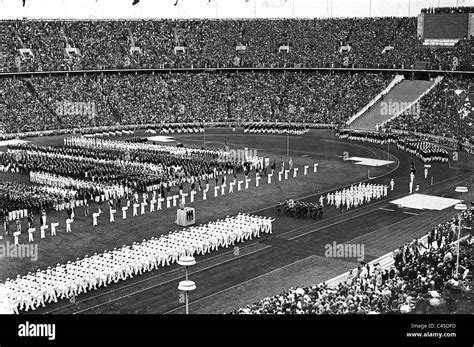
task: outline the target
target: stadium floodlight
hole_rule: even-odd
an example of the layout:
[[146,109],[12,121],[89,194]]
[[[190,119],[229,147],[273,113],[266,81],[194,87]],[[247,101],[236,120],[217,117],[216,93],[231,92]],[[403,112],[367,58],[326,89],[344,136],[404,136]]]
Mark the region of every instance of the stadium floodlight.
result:
[[196,284],[192,281],[188,280],[188,266],[191,266],[196,264],[195,258],[191,256],[181,256],[177,262],[180,266],[185,266],[186,276],[186,280],[179,283],[178,290],[184,291],[185,293],[185,309],[186,314],[189,314],[188,293],[188,292],[196,289]]
[[458,229],[457,246],[456,265],[456,272],[455,276],[456,278],[458,277],[459,267],[459,258],[460,238],[460,234],[462,226],[462,212],[466,210],[467,210],[467,206],[465,204],[459,203],[460,204],[456,204],[454,208],[458,211],[459,211],[458,222]]

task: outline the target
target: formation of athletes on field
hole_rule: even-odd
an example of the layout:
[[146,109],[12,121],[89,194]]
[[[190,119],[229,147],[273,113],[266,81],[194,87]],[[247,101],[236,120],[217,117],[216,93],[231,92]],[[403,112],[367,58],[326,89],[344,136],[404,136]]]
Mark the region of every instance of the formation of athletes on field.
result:
[[[30,144],[20,144],[9,146],[7,153],[0,153],[0,164],[4,170],[28,175],[33,186],[11,182],[10,186],[16,186],[17,195],[11,190],[1,198],[3,219],[4,235],[13,235],[15,244],[19,244],[22,232],[22,220],[28,216],[28,242],[34,242],[36,233],[40,233],[41,240],[46,237],[47,222],[51,222],[51,236],[55,236],[59,229],[71,232],[78,207],[84,208],[83,216],[90,217],[93,226],[97,225],[98,220],[104,211],[103,205],[109,205],[109,222],[114,222],[117,211],[124,220],[130,215],[136,216],[192,203],[197,199],[203,200],[259,186],[262,177],[269,185],[277,168],[275,161],[270,167],[264,167],[262,158],[229,156],[227,151],[174,146],[146,142],[107,140],[83,137],[70,137],[64,139],[64,146],[47,147]],[[291,161],[288,170],[282,165],[278,174],[279,181],[297,177],[299,168],[293,166]],[[59,211],[66,210],[67,219],[63,220],[56,215],[52,218],[45,216],[54,210]],[[40,227],[37,231],[33,214],[40,214]],[[303,175],[308,175],[309,165],[305,165]],[[214,189],[210,191],[210,180],[215,180]],[[30,192],[42,192],[41,198]],[[255,170],[255,176],[249,177],[250,172]],[[314,172],[318,169],[315,163]],[[226,175],[231,175],[229,181]],[[94,202],[97,206],[91,207]]]
[[5,285],[8,291],[8,297],[13,306],[12,308],[17,314],[19,310],[34,310],[39,307],[60,299],[69,299],[76,296],[108,285],[163,266],[167,266],[178,261],[183,256],[192,256],[196,254],[203,254],[260,236],[260,233],[272,233],[272,219],[256,215],[238,214],[238,215],[195,227],[185,229],[140,242],[135,242],[131,245],[89,256],[52,267],[22,276],[18,275],[14,280],[7,279]]
[[[124,219],[168,209],[203,200],[259,186],[259,180],[267,184],[318,172],[318,163],[298,168],[291,159],[277,168],[275,160],[270,166],[259,158],[241,158],[228,155],[228,149],[204,149],[152,143],[145,140],[123,141],[83,137],[66,137],[62,146],[41,146],[30,144],[10,145],[6,153],[0,153],[0,164],[4,171],[27,175],[33,185],[11,183],[19,195],[9,194],[2,196],[5,235],[12,235],[17,246],[22,235],[21,220],[28,217],[28,242],[35,242],[37,232],[31,215],[40,211],[40,227],[41,239],[45,238],[47,229],[55,236],[57,231],[73,232],[75,216],[84,216],[91,219],[91,228],[106,220],[99,221],[103,215],[108,215],[107,223],[114,223],[116,218]],[[203,225],[195,226],[123,247],[53,267],[6,281],[14,311],[31,310],[62,299],[70,298],[160,267],[170,265],[187,255],[201,255],[257,237],[262,233],[272,233],[272,218],[240,214]],[[322,197],[313,217],[321,218],[323,205],[349,209],[388,196],[388,186],[368,183],[360,183]],[[66,211],[65,221],[55,211]],[[14,232],[10,233],[11,224],[17,225]],[[213,192],[209,180],[215,180]],[[38,197],[36,192],[41,192],[43,196]],[[14,208],[22,213],[7,209]]]
[[[388,185],[379,184],[363,183],[362,182],[357,185],[352,185],[348,188],[330,193],[326,194],[326,205],[333,206],[338,209],[346,208],[348,210],[370,202],[376,199],[378,200],[387,196],[388,194]],[[320,195],[320,205],[324,205],[324,196]]]
[[338,137],[342,139],[348,139],[352,141],[359,141],[380,144],[395,143],[399,149],[404,150],[416,156],[426,163],[436,162],[447,163],[449,158],[448,151],[439,145],[430,142],[418,140],[408,137],[401,136],[390,132],[360,132],[346,129],[338,132]]

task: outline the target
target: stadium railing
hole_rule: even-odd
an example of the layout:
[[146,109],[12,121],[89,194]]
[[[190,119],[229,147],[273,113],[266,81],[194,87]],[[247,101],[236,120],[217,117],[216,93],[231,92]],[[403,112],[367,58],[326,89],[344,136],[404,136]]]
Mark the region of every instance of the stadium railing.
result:
[[62,75],[66,76],[71,75],[98,74],[119,74],[154,73],[187,72],[192,73],[210,72],[214,73],[225,72],[243,72],[247,71],[251,72],[256,71],[298,71],[309,72],[313,71],[328,72],[338,72],[377,73],[402,74],[408,77],[415,73],[418,74],[434,74],[438,75],[443,74],[465,75],[470,77],[474,76],[474,71],[469,71],[435,70],[407,68],[380,68],[358,67],[340,67],[337,66],[333,67],[216,67],[211,69],[207,68],[162,68],[134,69],[105,69],[87,70],[49,71],[1,72],[0,77],[22,77]]

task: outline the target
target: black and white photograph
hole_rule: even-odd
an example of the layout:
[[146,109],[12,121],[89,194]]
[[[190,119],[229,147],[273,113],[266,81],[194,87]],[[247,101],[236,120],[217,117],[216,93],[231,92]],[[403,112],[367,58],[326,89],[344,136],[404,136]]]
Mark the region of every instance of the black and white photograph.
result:
[[103,337],[115,341],[161,341],[159,337],[172,336],[191,343],[193,337],[297,336],[377,343],[390,341],[398,345],[474,345],[473,243],[474,183],[474,0],[0,0],[0,346],[93,344]]

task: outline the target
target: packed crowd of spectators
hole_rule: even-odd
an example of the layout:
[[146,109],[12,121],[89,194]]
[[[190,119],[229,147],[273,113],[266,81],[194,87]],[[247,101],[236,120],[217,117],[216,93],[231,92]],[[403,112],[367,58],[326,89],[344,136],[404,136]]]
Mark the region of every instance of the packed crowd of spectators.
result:
[[[453,48],[431,51],[420,44],[417,35],[417,18],[333,18],[328,19],[306,19],[184,20],[108,20],[0,21],[0,30],[6,33],[7,65],[0,67],[5,71],[33,71],[109,69],[226,67],[337,67],[410,68],[418,60],[426,60],[432,69],[451,68],[453,55],[460,59],[458,69],[470,69],[470,52]],[[33,56],[19,54],[20,48],[31,49]],[[66,48],[77,48],[78,52],[67,51]],[[184,47],[184,52],[175,50],[176,47]]]
[[[390,75],[357,73],[344,74],[284,72],[268,73],[257,72],[224,74],[200,73],[97,75],[38,77],[27,79],[0,79],[0,90],[3,97],[0,106],[3,115],[2,120],[8,133],[23,129],[40,130],[132,124],[160,124],[164,122],[213,122],[222,121],[257,122],[263,121],[302,122],[329,124],[341,124],[358,111],[388,85],[394,77]],[[67,103],[85,103],[94,105],[94,112],[85,112],[81,109],[57,106]]]
[[[386,86],[394,76],[361,73],[351,74],[301,73],[297,72],[275,73],[255,73],[219,74],[201,73],[146,74],[62,76],[21,79],[0,79],[0,110],[3,124],[7,133],[57,129],[65,129],[134,124],[154,124],[159,125],[163,122],[190,123],[217,122],[298,122],[339,125],[355,114]],[[472,105],[472,87],[469,79],[450,76],[447,77],[420,101],[419,114],[404,114],[387,123],[384,127],[433,134],[466,142],[471,141],[473,124]],[[65,109],[60,107],[65,102],[94,103],[94,113],[87,113],[76,110],[64,113]]]
[[444,137],[451,138],[465,142],[472,142],[474,117],[472,113],[472,98],[473,92],[472,81],[468,78],[463,79],[450,76],[446,76],[443,80],[424,97],[420,101],[419,114],[414,115],[410,113],[403,114],[386,124],[385,126],[422,133],[439,135]]
[[[345,283],[341,283],[336,286],[330,286],[325,283],[308,287],[298,288],[291,288],[287,291],[231,312],[237,314],[367,314],[419,312],[430,313],[448,310],[446,301],[444,297],[445,291],[452,287],[457,286],[467,279],[469,274],[472,270],[472,254],[473,240],[472,235],[460,243],[459,272],[456,276],[456,247],[450,243],[456,240],[454,231],[459,223],[458,216],[449,221],[436,226],[428,236],[428,241],[426,245],[418,240],[407,243],[394,252],[394,265],[388,269],[382,269],[379,264],[362,264],[356,269],[352,270]],[[472,211],[465,211],[463,215],[463,224],[472,222]]]
[[470,7],[464,6],[466,7],[447,7],[429,8],[425,8],[421,10],[421,13],[436,14],[442,14],[463,13],[474,13],[474,7]]
[[51,113],[45,106],[27,86],[29,80],[19,79],[0,79],[0,110],[1,118],[0,122],[4,125],[6,133],[28,132],[29,131],[39,130],[38,126],[42,124],[49,124],[56,127],[56,122],[51,119]]

